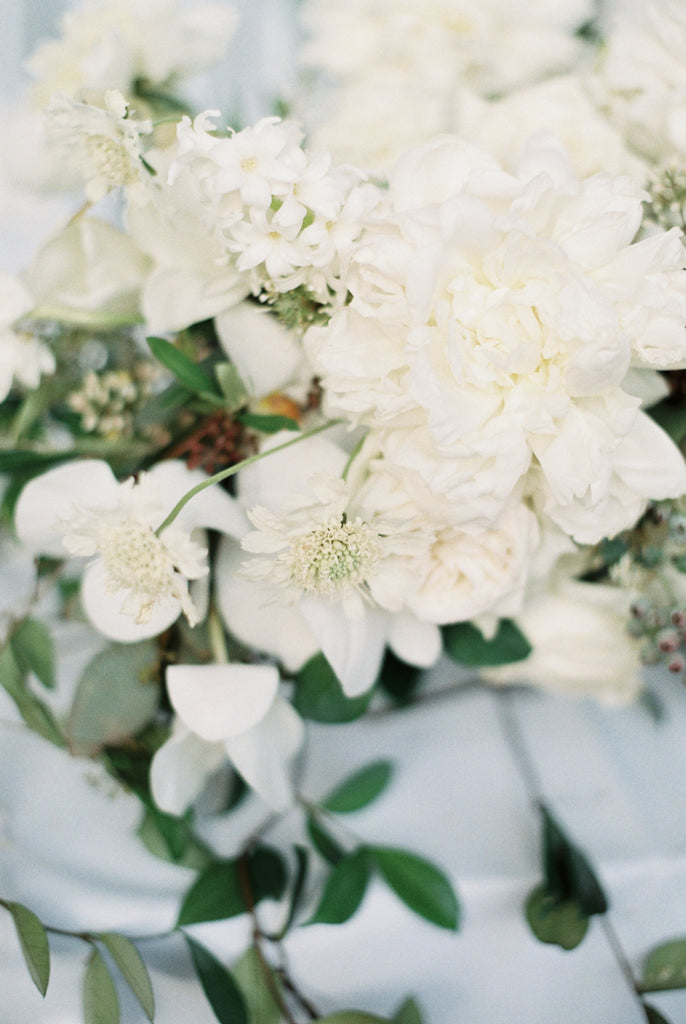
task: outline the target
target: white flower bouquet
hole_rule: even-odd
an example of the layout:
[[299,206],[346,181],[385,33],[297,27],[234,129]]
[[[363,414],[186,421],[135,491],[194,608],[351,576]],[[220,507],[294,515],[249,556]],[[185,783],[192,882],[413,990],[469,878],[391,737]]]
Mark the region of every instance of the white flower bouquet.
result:
[[[339,836],[336,816],[363,809],[386,789],[392,768],[384,758],[363,765],[316,802],[298,784],[309,721],[342,723],[418,703],[433,690],[423,671],[450,660],[477,672],[486,685],[528,684],[622,704],[640,695],[644,664],[662,663],[678,676],[686,668],[686,421],[681,370],[686,367],[685,177],[682,69],[662,56],[686,30],[680,8],[654,12],[647,27],[590,22],[589,4],[421,3],[303,3],[304,63],[334,75],[326,87],[311,77],[290,96],[291,114],[230,125],[219,110],[191,111],[184,82],[223,55],[238,16],[226,3],[106,2],[70,11],[59,39],[42,44],[31,58],[33,114],[43,184],[82,192],[67,222],[42,244],[28,267],[0,274],[0,469],[4,481],[2,542],[9,581],[0,665],[8,712],[65,757],[88,759],[138,806],[140,842],[161,859],[194,872],[167,937],[182,937],[214,1018],[236,1024],[318,1019],[333,1024],[418,1024],[424,1017],[412,998],[384,1018],[357,1009],[319,1012],[284,963],[283,942],[302,924],[342,925],[356,913],[374,873],[413,912],[446,931],[458,929],[458,900],[449,873],[422,852]],[[68,929],[8,892],[0,892],[35,987],[45,995],[56,938],[88,945],[83,981],[83,1024],[118,1024],[117,978],[147,1019],[157,1019],[149,970],[127,928]],[[588,858],[537,793],[543,834],[543,879],[526,900],[526,921],[541,942],[574,949],[609,902]],[[684,941],[659,948],[635,997],[646,1020],[665,1021],[646,994],[683,975]],[[229,965],[195,927],[237,919],[250,924],[244,954]],[[208,838],[208,809],[235,830],[231,856]],[[625,55],[639,33],[644,64],[632,71]],[[90,653],[76,671],[68,655],[77,637]]]

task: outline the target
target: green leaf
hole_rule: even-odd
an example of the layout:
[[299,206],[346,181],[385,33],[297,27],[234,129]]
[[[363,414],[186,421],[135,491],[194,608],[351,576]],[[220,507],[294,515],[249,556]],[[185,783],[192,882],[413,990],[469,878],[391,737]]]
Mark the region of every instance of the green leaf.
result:
[[407,906],[420,916],[443,928],[457,931],[459,920],[459,907],[453,887],[446,875],[433,864],[413,853],[395,848],[373,846],[367,848],[386,883]]
[[208,373],[171,343],[162,338],[150,337],[147,340],[154,357],[161,363],[186,387],[192,392],[205,397],[209,396],[213,398],[219,397],[219,393],[214,380]]
[[246,401],[247,391],[235,365],[228,362],[222,362],[215,365],[214,372],[221,391],[226,401],[227,407],[231,409],[237,409]]
[[155,1009],[154,995],[148,971],[136,947],[129,939],[122,935],[108,932],[99,934],[99,938],[114,960],[128,985],[140,1004],[149,1020],[153,1022]]
[[468,622],[460,622],[443,628],[444,647],[449,656],[461,664],[472,667],[493,666],[521,661],[528,657],[533,649],[526,638],[513,621],[509,619],[501,619],[495,636],[491,640],[486,639],[478,628]]
[[366,806],[379,796],[387,786],[390,781],[393,769],[391,762],[384,760],[379,760],[359,770],[342,782],[323,802],[323,806],[332,813],[348,813],[356,811]]
[[575,901],[571,900],[559,901],[547,891],[545,884],[541,884],[533,890],[527,899],[525,906],[526,919],[533,933],[539,941],[548,944],[555,944],[566,950],[572,950],[580,944],[587,932],[589,920]]
[[548,893],[559,902],[572,901],[577,903],[583,915],[588,916],[605,913],[608,909],[608,901],[597,877],[586,857],[576,845],[568,838],[559,824],[545,806],[541,804],[540,809],[543,818],[544,834],[544,861],[545,887]]
[[646,410],[653,420],[679,445],[686,435],[686,404],[682,401],[676,402],[668,397]]
[[313,915],[306,924],[341,924],[352,917],[362,902],[370,875],[368,859],[364,850],[360,849],[342,858],[333,869],[328,878],[318,905]]
[[272,414],[264,414],[242,413],[236,416],[236,419],[245,426],[265,434],[274,434],[281,430],[300,431],[300,426],[297,421],[287,416]]
[[324,859],[334,866],[346,855],[343,848],[330,834],[316,817],[309,815],[307,821],[307,828],[308,834],[314,846]]
[[371,690],[360,696],[351,699],[345,696],[337,677],[323,654],[319,653],[309,660],[297,675],[293,705],[303,717],[323,723],[339,723],[353,721],[366,711],[372,696]]
[[46,687],[53,688],[55,684],[54,673],[54,643],[49,629],[41,621],[31,618],[25,618],[11,636],[12,650],[18,666],[22,673],[31,670]]
[[643,1008],[645,1012],[648,1024],[672,1024],[669,1020],[654,1007],[643,1002]]
[[222,1024],[249,1024],[248,1012],[241,990],[229,971],[203,946],[186,936],[187,941],[195,969],[207,998],[218,1021]]
[[137,834],[150,852],[161,859],[198,871],[204,871],[215,859],[208,847],[201,843],[193,833],[192,823],[184,817],[179,818],[160,811],[155,807],[149,805],[137,830]]
[[[251,946],[233,967],[233,976],[242,994],[246,1007],[249,1024],[279,1024],[282,1018],[279,1006],[275,999],[265,974],[265,968],[255,947]],[[278,987],[278,981],[274,972],[270,971],[274,986]]]
[[404,704],[408,702],[422,681],[422,671],[418,668],[403,661],[396,657],[390,649],[386,651],[378,681],[380,687],[398,704]]
[[20,944],[22,953],[31,977],[41,995],[45,996],[48,986],[50,971],[50,950],[46,931],[39,919],[33,912],[21,904],[9,901],[6,905],[12,917]]
[[296,869],[290,896],[288,912],[284,923],[275,936],[269,936],[276,941],[281,941],[285,936],[291,927],[301,903],[308,872],[309,862],[309,851],[301,845],[295,845],[294,849],[296,857]]
[[392,1019],[392,1024],[423,1024],[423,1017],[418,1004],[414,999],[410,997],[399,1007]]
[[643,992],[650,992],[686,988],[686,938],[681,938],[664,943],[652,950],[648,955],[644,964],[642,979],[639,986]]
[[[178,927],[206,921],[221,920],[245,913],[248,909],[238,858],[215,863],[202,873],[186,894],[183,900],[177,923]],[[269,847],[256,847],[244,860],[252,900],[255,905],[264,898],[280,899],[283,894],[286,883],[286,872],[283,860],[277,852]]]
[[120,1017],[118,997],[111,976],[101,955],[97,949],[93,949],[88,961],[84,978],[83,993],[83,1024],[119,1024]]
[[54,716],[48,707],[34,695],[28,686],[17,664],[10,644],[6,644],[0,651],[0,684],[12,698],[26,725],[32,730],[57,746],[65,747],[64,737]]
[[383,1018],[361,1011],[349,1010],[351,1011],[341,1011],[319,1019],[319,1024],[393,1024],[388,1018]]
[[73,753],[93,755],[106,745],[115,745],[135,734],[151,719],[157,708],[159,700],[159,684],[157,678],[158,650],[152,640],[139,643],[111,645],[91,659],[83,672],[76,691],[66,728],[69,745]]

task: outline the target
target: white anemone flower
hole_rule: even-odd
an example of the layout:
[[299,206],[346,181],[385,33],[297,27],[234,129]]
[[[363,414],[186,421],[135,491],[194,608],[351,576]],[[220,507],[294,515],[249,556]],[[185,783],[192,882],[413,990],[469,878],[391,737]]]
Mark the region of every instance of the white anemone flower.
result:
[[273,810],[284,811],[292,801],[290,762],[301,746],[304,735],[303,723],[288,701],[278,694],[279,676],[276,667],[265,665],[216,664],[171,666],[167,671],[167,690],[177,718],[172,735],[155,754],[151,766],[151,785],[154,798],[159,807],[168,813],[181,814],[200,793],[209,776],[229,760],[248,784]]
[[97,460],[76,460],[54,468],[30,481],[21,493],[16,508],[16,534],[32,551],[59,558],[73,554],[90,558],[83,572],[81,593],[84,610],[95,627],[106,636],[121,642],[130,642],[157,635],[172,624],[183,611],[192,625],[200,618],[188,589],[188,582],[207,575],[206,552],[192,532],[202,527],[229,531],[239,536],[245,531],[245,518],[230,496],[216,486],[204,490],[185,507],[175,521],[158,536],[155,531],[180,498],[198,483],[208,478],[201,472],[189,471],[182,462],[160,462],[135,482],[131,479],[119,483],[107,463]]

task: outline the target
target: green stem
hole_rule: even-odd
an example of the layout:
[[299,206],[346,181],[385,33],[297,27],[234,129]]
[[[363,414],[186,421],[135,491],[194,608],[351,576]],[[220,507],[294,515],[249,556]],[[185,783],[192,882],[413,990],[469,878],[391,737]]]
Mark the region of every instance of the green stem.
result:
[[196,495],[205,489],[234,475],[243,469],[275,453],[283,450],[308,438],[316,435],[339,423],[339,420],[333,420],[299,434],[295,437],[274,447],[256,454],[207,478],[189,490],[177,503],[155,532],[158,537],[167,527],[171,525],[188,502]]

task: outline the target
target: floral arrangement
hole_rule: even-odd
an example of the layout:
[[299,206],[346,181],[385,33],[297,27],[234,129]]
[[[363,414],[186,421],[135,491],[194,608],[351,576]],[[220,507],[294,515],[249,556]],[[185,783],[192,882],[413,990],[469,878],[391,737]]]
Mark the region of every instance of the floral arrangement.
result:
[[[141,840],[162,858],[198,870],[177,916],[200,984],[221,1023],[317,1019],[333,1024],[374,1024],[377,1015],[343,1009],[320,1015],[278,957],[285,934],[305,923],[340,924],[357,911],[373,872],[413,911],[444,930],[458,928],[458,895],[443,868],[417,851],[339,839],[331,816],[358,810],[382,794],[392,775],[388,761],[365,764],[316,804],[298,792],[298,766],[310,720],[339,723],[422,699],[424,671],[448,656],[492,685],[531,684],[620,703],[640,695],[643,665],[663,662],[676,675],[686,671],[686,466],[682,368],[686,366],[684,227],[683,11],[672,7],[631,28],[592,18],[587,0],[565,4],[346,3],[303,2],[305,84],[289,96],[289,117],[268,113],[252,125],[227,124],[219,110],[191,110],[187,80],[222,56],[239,17],[227,3],[99,2],[69,12],[59,39],[41,44],[31,59],[30,125],[44,179],[69,197],[82,190],[69,218],[20,274],[0,274],[3,551],[15,586],[5,614],[0,681],[24,725],[69,754],[94,760],[141,801]],[[543,803],[544,879],[526,903],[527,921],[540,940],[573,949],[608,901],[588,859]],[[122,976],[150,1021],[156,1012],[145,959],[124,933],[73,934],[90,947],[84,975],[83,1024],[118,1024],[119,1008],[112,975]],[[231,816],[251,801],[266,813],[228,858],[202,839],[202,802],[221,779],[220,813]],[[48,986],[51,930],[32,909],[0,893],[38,991]],[[228,965],[194,936],[193,925],[241,916],[251,921],[252,939],[239,965]],[[66,622],[88,633],[95,652],[72,685],[69,707],[56,711],[49,688],[64,687],[59,631]],[[268,836],[295,808],[304,815],[301,839],[278,847]],[[387,1021],[421,1023],[421,1009],[409,998]],[[651,971],[636,994],[649,1021],[665,1020],[647,1001]],[[683,943],[656,954],[661,970],[683,955]],[[280,925],[264,925],[261,904],[278,902]],[[389,117],[388,95],[404,116]]]

